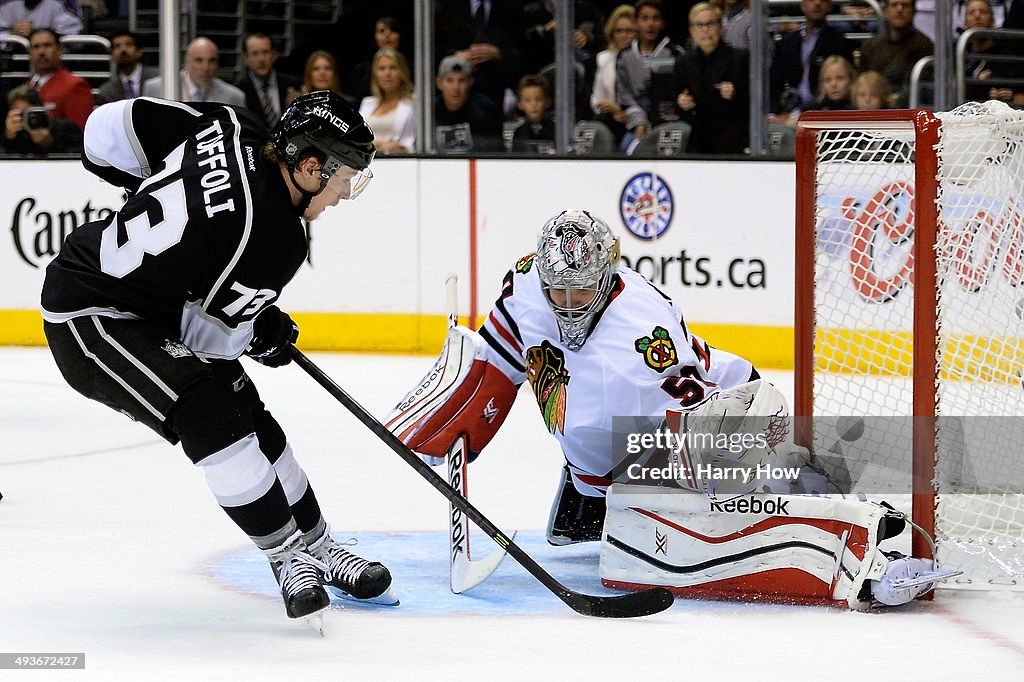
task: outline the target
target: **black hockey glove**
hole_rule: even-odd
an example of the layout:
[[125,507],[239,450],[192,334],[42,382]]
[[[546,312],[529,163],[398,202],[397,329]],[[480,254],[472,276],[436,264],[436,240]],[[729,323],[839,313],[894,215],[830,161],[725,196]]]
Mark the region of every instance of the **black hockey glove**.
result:
[[297,340],[299,333],[298,327],[287,313],[272,305],[267,308],[256,317],[253,324],[253,336],[245,354],[262,364],[271,367],[279,367],[287,364],[291,361],[291,357],[286,351],[288,346]]

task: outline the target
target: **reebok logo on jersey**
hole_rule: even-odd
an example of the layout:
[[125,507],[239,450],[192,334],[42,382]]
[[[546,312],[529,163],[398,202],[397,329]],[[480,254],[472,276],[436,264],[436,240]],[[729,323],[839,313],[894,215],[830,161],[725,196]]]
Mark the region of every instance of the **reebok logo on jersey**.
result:
[[498,415],[500,411],[494,405],[494,399],[490,398],[483,411],[482,416],[487,422],[490,425]]
[[710,502],[711,511],[726,513],[739,513],[781,515],[788,515],[788,500],[784,500],[780,497],[764,500],[752,497],[750,498],[742,498],[723,503]]
[[248,167],[250,171],[255,172],[256,168],[254,156],[254,147],[246,145],[245,148],[246,155]]

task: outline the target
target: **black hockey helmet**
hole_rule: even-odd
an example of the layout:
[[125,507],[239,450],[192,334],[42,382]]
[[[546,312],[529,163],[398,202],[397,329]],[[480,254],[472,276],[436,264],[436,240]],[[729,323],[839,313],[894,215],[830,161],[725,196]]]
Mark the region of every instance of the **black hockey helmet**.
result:
[[326,156],[322,170],[330,178],[342,164],[362,171],[368,167],[374,155],[373,134],[357,110],[340,96],[327,90],[319,90],[297,97],[284,113],[272,130],[272,140],[277,152],[291,170],[312,148]]

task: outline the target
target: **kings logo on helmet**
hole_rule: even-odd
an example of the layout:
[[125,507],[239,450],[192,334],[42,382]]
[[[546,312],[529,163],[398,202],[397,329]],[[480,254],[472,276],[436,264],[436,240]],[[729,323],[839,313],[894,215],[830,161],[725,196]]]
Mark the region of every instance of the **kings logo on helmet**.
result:
[[633,235],[642,240],[651,241],[658,239],[666,232],[670,225],[674,214],[674,204],[671,190],[665,179],[658,175],[648,172],[643,172],[635,175],[626,182],[620,197],[620,215],[624,225]]

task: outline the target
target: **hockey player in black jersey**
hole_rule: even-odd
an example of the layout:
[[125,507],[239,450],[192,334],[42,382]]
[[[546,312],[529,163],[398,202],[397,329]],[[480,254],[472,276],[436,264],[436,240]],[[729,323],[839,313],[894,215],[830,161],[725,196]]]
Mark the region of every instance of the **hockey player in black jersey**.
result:
[[269,413],[238,359],[243,354],[273,368],[290,362],[285,349],[298,337],[298,327],[274,302],[308,254],[302,218],[312,220],[342,199],[354,199],[369,180],[374,137],[359,114],[338,96],[320,90],[297,98],[269,135],[263,123],[244,109],[221,105],[188,104],[145,98],[107,104],[92,113],[85,131],[83,163],[92,173],[127,190],[130,197],[117,213],[73,230],[47,271],[41,297],[45,335],[62,375],[75,390],[151,427],[172,444],[180,442],[187,457],[204,471],[209,487],[226,513],[268,556],[291,618],[314,614],[329,605],[325,585],[358,598],[396,604],[388,568],[350,553],[332,538],[313,491],[278,422]]

